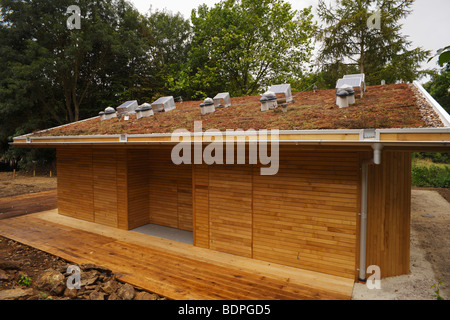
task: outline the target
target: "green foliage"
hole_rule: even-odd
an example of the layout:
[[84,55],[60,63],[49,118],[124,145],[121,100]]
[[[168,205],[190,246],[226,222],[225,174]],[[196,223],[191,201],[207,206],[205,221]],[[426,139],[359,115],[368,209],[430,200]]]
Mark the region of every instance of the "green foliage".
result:
[[422,152],[418,153],[413,153],[413,160],[416,159],[428,159],[432,161],[433,163],[450,164],[450,153],[428,152]]
[[436,284],[434,284],[430,287],[433,289],[435,289],[434,292],[436,294],[431,294],[430,296],[434,298],[436,298],[436,300],[446,300],[441,296],[440,295],[440,285],[444,284],[442,283],[444,282],[440,281]]
[[28,287],[29,286],[32,284],[32,279],[29,277],[23,274],[22,274],[19,279],[18,282],[19,285],[22,286]]
[[66,21],[69,16],[65,11],[74,1],[66,0],[48,0],[24,1],[0,0],[0,66],[0,137],[3,151],[7,146],[5,142],[8,137],[74,121],[94,115],[109,105],[117,105],[119,97],[129,98],[138,96],[138,87],[142,85],[142,80],[147,73],[148,40],[145,36],[146,26],[141,15],[124,0],[89,1],[81,0],[76,3],[81,9],[81,29],[69,30],[66,26]]
[[424,87],[437,102],[450,114],[450,94],[449,90],[450,86],[450,69],[444,68],[439,73],[435,73],[432,77],[430,81],[425,84],[424,83]]
[[[407,37],[401,34],[401,20],[411,13],[412,0],[337,0],[335,7],[328,6],[324,0],[319,0],[318,14],[324,25],[318,37],[323,43],[319,56],[319,61],[326,66],[331,64],[342,63],[359,66],[359,73],[366,73],[366,83],[374,85],[379,84],[383,78],[388,83],[394,83],[399,80],[412,81],[422,76],[425,72],[419,70],[421,62],[430,54],[421,48],[409,49],[411,42],[407,40]],[[367,27],[367,21],[375,11],[376,7],[381,14],[381,22],[380,29]],[[333,80],[335,82],[342,74]]]
[[412,186],[423,187],[450,188],[450,167],[448,166],[441,167],[436,165],[426,166],[416,165],[418,166],[413,165],[412,170]]
[[437,50],[437,51],[436,55],[431,57],[428,61],[429,63],[433,58],[438,57],[438,61],[436,62],[441,66],[439,67],[443,67],[446,65],[450,63],[450,46],[448,46]]
[[220,2],[210,9],[205,4],[192,11],[191,19],[193,27],[193,34],[192,45],[189,55],[189,73],[185,74],[181,81],[189,84],[192,96],[201,96],[210,95],[226,90],[235,96],[255,94],[273,82],[283,82],[300,74],[304,63],[308,62],[312,49],[313,26],[311,8],[307,8],[298,12],[292,9],[290,4],[282,0],[228,0]]

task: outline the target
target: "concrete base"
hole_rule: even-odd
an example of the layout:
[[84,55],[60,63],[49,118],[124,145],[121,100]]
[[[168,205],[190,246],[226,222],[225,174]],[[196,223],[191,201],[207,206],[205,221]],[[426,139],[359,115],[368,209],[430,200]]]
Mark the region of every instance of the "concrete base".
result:
[[131,230],[137,232],[149,235],[167,239],[185,243],[189,244],[193,244],[193,232],[178,229],[159,225],[152,224],[148,224]]

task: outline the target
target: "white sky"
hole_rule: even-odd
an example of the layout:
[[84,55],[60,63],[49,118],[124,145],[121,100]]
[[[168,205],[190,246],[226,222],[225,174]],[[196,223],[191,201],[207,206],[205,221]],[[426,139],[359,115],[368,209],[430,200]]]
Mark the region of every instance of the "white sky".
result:
[[[416,0],[413,6],[413,12],[404,20],[404,34],[408,35],[413,47],[422,47],[427,50],[431,50],[433,53],[440,48],[450,45],[450,38],[449,34],[450,28],[450,18],[447,17],[450,10],[450,0]],[[190,17],[191,10],[204,3],[211,7],[219,0],[192,0],[188,1],[176,0],[130,0],[141,13],[147,13],[151,5],[153,9],[166,9],[175,13],[179,12],[187,18]],[[316,17],[317,13],[316,9],[319,0],[286,0],[291,3],[294,9],[301,9],[310,5],[313,5],[313,12]],[[425,66],[433,69],[436,65],[436,59]],[[328,0],[329,3],[334,0]]]

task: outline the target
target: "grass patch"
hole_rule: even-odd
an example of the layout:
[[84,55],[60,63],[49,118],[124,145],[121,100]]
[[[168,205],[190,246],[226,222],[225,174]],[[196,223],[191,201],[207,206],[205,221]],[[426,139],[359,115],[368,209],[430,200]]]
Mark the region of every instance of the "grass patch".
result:
[[412,167],[412,185],[418,187],[450,188],[450,164],[444,163],[436,163],[430,158],[413,156]]

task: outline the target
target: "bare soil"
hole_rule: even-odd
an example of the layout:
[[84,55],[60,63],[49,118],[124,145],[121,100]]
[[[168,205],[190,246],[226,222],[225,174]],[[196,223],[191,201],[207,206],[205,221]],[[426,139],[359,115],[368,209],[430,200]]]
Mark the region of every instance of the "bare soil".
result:
[[14,178],[13,172],[0,172],[0,198],[8,197],[30,193],[33,193],[55,189],[57,186],[57,180],[55,176],[51,177],[47,176],[37,176],[33,177],[33,175],[17,172]]

